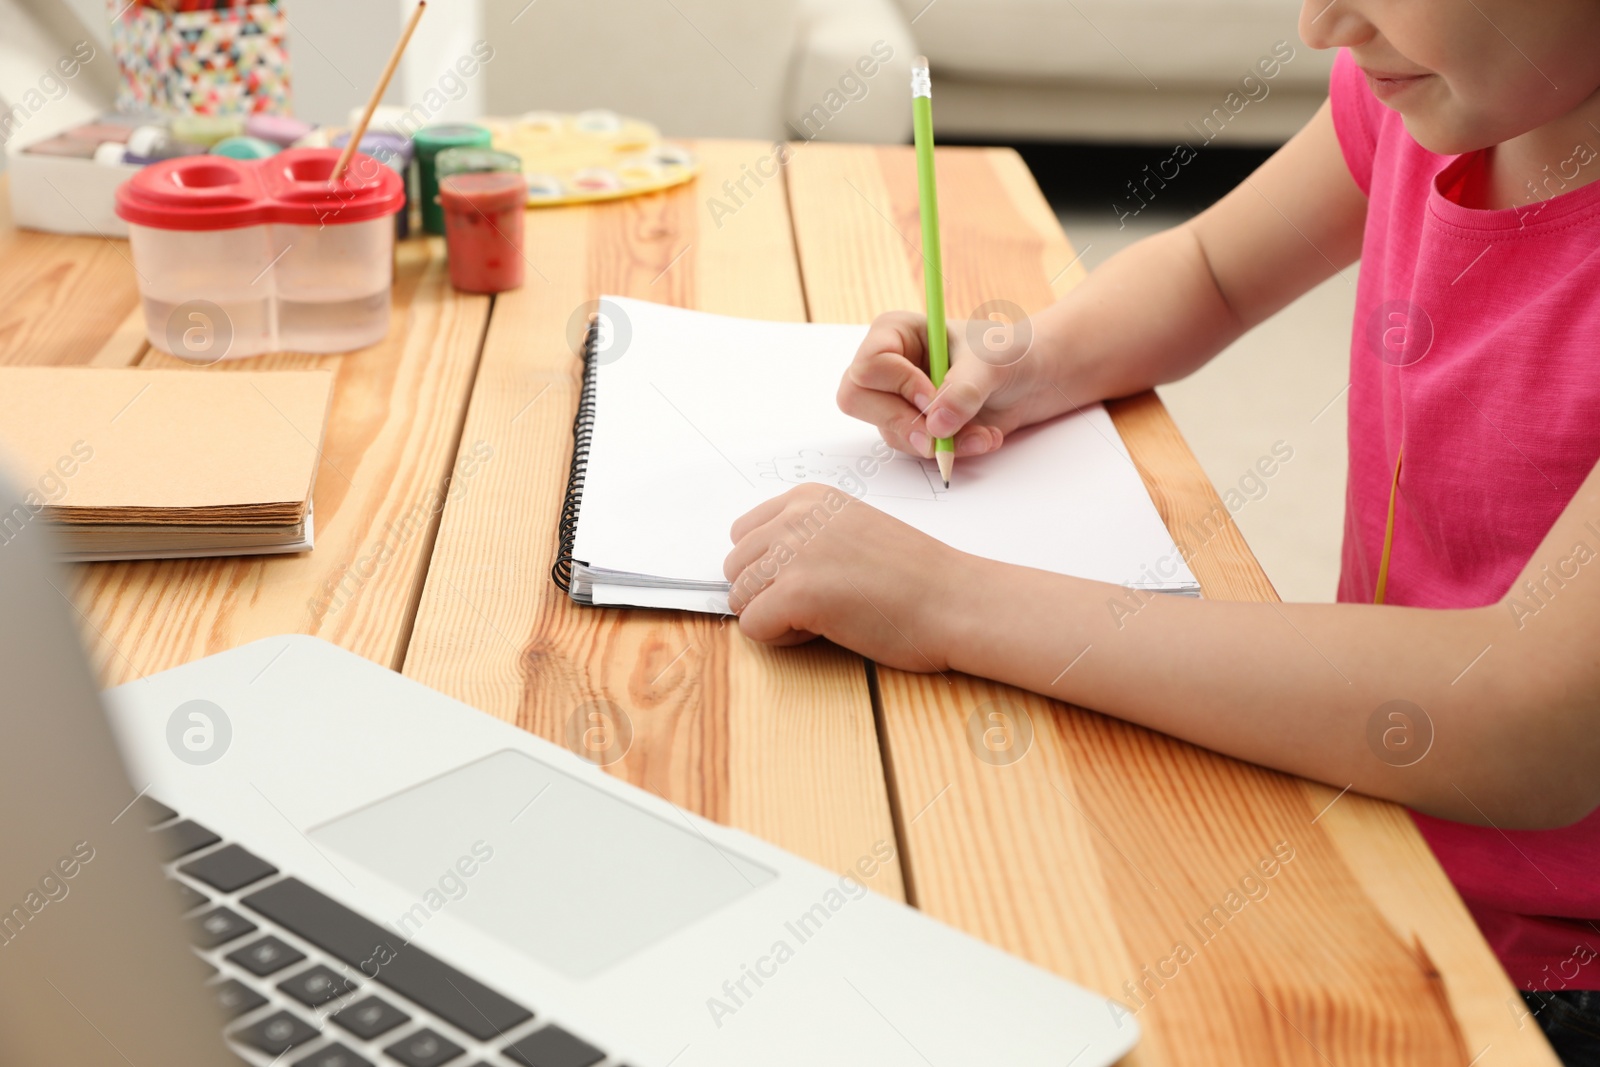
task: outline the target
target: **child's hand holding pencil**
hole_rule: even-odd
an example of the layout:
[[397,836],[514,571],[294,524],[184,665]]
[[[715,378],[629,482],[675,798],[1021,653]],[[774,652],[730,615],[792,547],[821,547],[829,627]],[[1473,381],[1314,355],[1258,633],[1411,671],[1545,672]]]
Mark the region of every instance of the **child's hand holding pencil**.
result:
[[[1043,354],[1030,344],[1029,330],[998,331],[991,324],[955,322],[949,325],[950,369],[941,388],[936,390],[929,375],[926,316],[910,312],[891,312],[877,317],[847,371],[836,396],[843,412],[877,426],[886,443],[897,450],[933,459],[933,439],[953,436],[956,456],[977,456],[996,450],[1011,431],[1059,415],[1066,405],[1041,371]],[[968,336],[1005,337],[1009,333],[1010,345],[985,346],[980,356],[974,349]]]
[[[995,329],[989,323],[953,324],[946,319],[931,102],[932,85],[928,59],[920,55],[913,60],[911,75],[915,158],[917,166],[926,314],[892,313],[878,317],[854,359],[837,394],[843,412],[875,424],[891,447],[936,461],[946,489],[950,487],[955,457],[980,455],[998,449],[1009,430],[1061,413],[1051,397],[1044,408],[1030,404],[1038,361],[1027,363],[1033,330]],[[983,340],[982,359],[976,358],[963,325],[971,325]],[[943,330],[928,330],[929,320],[946,323]]]

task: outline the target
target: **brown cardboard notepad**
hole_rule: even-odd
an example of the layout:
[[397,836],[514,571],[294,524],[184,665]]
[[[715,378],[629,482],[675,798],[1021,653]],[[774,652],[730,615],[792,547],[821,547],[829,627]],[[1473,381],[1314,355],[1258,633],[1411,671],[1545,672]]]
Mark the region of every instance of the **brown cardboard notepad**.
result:
[[[312,547],[311,499],[331,399],[333,375],[326,371],[251,372],[37,367],[0,368],[0,450],[24,489],[26,518],[52,521],[69,559],[143,558],[296,551]],[[10,535],[23,516],[0,516]]]

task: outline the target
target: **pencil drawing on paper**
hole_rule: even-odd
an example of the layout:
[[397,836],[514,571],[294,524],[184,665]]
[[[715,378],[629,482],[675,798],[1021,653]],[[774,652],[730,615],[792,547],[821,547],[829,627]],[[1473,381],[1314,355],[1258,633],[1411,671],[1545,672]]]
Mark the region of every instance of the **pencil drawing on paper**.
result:
[[813,483],[831,485],[856,497],[889,497],[936,502],[946,493],[934,463],[900,455],[887,462],[881,462],[874,457],[824,453],[819,450],[802,450],[756,464],[761,478],[793,485]]

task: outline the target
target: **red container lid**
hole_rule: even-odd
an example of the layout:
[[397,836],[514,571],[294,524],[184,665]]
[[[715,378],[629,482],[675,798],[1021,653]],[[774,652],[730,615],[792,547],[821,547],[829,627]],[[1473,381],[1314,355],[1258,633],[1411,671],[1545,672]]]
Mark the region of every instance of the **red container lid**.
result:
[[527,185],[522,174],[503,172],[474,172],[452,175],[442,178],[439,183],[439,200],[441,207],[447,210],[475,209],[486,212],[503,210],[526,205]]
[[119,186],[116,195],[116,214],[125,221],[158,229],[190,231],[224,230],[268,223],[311,225],[353,223],[391,215],[403,208],[405,195],[402,178],[390,168],[361,152],[354,156],[336,186],[328,181],[341,150],[330,148],[290,149],[265,159],[246,161],[211,155],[181,157],[149,165]]
[[226,157],[205,155],[181,157],[149,165],[120,185],[116,193],[116,211],[119,217],[131,223],[172,230],[216,230],[238,228],[267,222],[266,204],[252,163]]
[[342,149],[326,148],[290,149],[254,163],[259,168],[266,192],[274,201],[273,221],[290,224],[350,223],[394,215],[405,203],[404,182],[393,169],[365,153],[355,152],[336,186],[328,182]]

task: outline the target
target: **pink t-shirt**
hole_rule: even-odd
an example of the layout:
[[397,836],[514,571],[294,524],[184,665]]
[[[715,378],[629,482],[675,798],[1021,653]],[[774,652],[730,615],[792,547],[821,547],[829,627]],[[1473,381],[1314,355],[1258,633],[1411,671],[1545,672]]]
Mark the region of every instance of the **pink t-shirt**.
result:
[[[1442,609],[1498,603],[1600,457],[1600,180],[1563,194],[1566,182],[1599,164],[1600,135],[1551,166],[1527,204],[1507,210],[1469,209],[1456,196],[1463,175],[1482,163],[1482,153],[1441,157],[1415,143],[1397,113],[1378,102],[1347,51],[1333,65],[1330,104],[1349,171],[1369,198],[1352,340],[1347,504],[1339,601],[1372,603],[1397,452],[1404,446],[1385,603]],[[1600,988],[1600,816],[1600,811],[1559,831],[1500,831],[1414,814],[1414,818],[1513,979],[1521,988]],[[1600,580],[1600,529],[1589,529],[1565,580]],[[1561,595],[1558,584],[1546,580],[1517,613],[1525,629],[1559,622],[1538,612]],[[1515,645],[1491,647],[1488,656],[1518,656]]]

